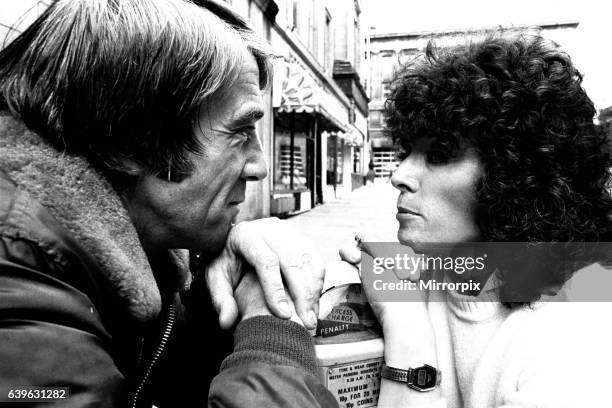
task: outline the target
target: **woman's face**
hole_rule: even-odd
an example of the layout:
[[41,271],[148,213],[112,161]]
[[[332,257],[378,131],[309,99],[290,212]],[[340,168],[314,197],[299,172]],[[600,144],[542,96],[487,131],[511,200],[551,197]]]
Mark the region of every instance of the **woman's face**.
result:
[[393,186],[400,191],[397,206],[398,211],[396,217],[399,223],[398,238],[400,242],[416,249],[425,249],[422,244],[431,243],[448,243],[477,241],[480,237],[480,232],[475,221],[476,187],[482,172],[480,160],[473,148],[464,149],[457,157],[453,158],[448,148],[440,143],[427,139],[420,139],[411,145],[391,179]]

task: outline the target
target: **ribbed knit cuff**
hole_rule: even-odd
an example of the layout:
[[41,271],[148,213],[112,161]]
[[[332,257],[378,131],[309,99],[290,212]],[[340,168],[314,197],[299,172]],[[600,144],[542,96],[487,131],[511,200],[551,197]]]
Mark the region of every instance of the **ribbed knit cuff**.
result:
[[256,316],[239,323],[234,334],[234,352],[224,360],[221,366],[221,371],[253,362],[260,362],[275,365],[287,365],[301,368],[316,376],[317,370],[314,348],[311,337],[305,328],[290,320],[285,320],[271,316]]

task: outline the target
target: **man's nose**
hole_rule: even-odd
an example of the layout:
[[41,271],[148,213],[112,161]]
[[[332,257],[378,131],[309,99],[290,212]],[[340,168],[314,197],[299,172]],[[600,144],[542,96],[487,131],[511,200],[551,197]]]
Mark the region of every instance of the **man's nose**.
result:
[[268,166],[266,160],[265,161],[263,150],[259,138],[254,138],[250,145],[248,153],[249,156],[243,168],[242,177],[248,181],[256,181],[265,179],[268,175]]
[[391,177],[391,184],[402,193],[409,192],[415,193],[420,188],[420,184],[419,180],[421,171],[421,165],[418,158],[412,155],[402,161]]

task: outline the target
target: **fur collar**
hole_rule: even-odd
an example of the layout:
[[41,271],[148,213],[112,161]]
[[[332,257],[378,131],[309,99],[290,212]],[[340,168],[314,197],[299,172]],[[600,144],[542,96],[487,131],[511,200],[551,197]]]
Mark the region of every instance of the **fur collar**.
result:
[[[48,144],[37,134],[28,130],[23,123],[6,112],[0,112],[0,166],[18,186],[47,208],[60,224],[70,232],[83,247],[97,262],[106,280],[124,303],[123,307],[135,321],[145,321],[157,316],[161,309],[161,296],[149,262],[142,248],[136,231],[122,202],[108,181],[83,158],[62,153]],[[172,251],[167,260],[177,271],[162,271],[166,273],[177,272],[183,285],[189,280],[188,256],[187,251]]]

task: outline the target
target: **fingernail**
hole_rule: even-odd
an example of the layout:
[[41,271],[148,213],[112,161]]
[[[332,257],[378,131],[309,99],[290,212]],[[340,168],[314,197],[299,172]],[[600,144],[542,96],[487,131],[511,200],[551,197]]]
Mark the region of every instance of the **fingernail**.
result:
[[361,247],[361,245],[363,241],[363,235],[361,234],[356,234],[355,237],[355,239],[357,247]]
[[309,325],[313,327],[316,327],[317,323],[317,317],[314,311],[311,310],[308,314],[308,317]]
[[283,315],[284,315],[288,318],[290,318],[292,315],[292,311],[287,300],[283,299],[284,300],[279,301],[279,307]]

